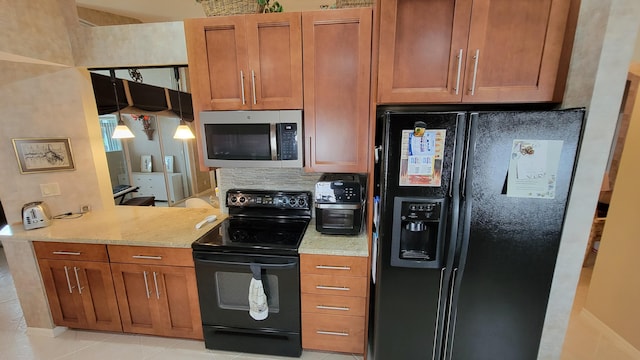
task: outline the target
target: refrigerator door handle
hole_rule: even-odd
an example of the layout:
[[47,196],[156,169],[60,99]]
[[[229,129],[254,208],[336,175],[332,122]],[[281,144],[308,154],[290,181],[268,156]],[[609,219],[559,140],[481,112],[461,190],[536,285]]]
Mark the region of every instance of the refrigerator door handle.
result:
[[441,270],[440,283],[439,281],[438,306],[438,310],[436,316],[435,328],[434,333],[433,347],[432,356],[432,360],[436,360],[436,349],[438,334],[439,324],[439,320],[441,312],[440,310],[441,306],[442,294],[444,275],[446,268],[447,267],[443,267]]
[[[457,137],[454,137],[453,154],[451,165],[451,170],[449,188],[449,197],[452,198],[453,196],[453,181],[455,168],[457,151],[456,153],[457,143]],[[459,113],[458,113],[456,117],[456,127],[454,128],[458,129],[460,119],[464,116],[463,114]]]
[[[456,316],[453,317],[453,327],[452,324],[452,312],[455,287],[456,273],[457,275],[458,268],[454,268],[453,271],[451,283],[451,290],[449,300],[448,309],[447,313],[448,313],[447,325],[446,330],[444,347],[443,348],[445,352],[444,354],[445,358],[448,350],[450,353],[448,359],[452,359],[452,351],[454,336],[455,326],[455,322]],[[449,346],[449,336],[451,336],[451,346]]]
[[466,187],[467,173],[469,157],[469,151],[471,140],[471,133],[473,125],[473,120],[479,115],[476,113],[472,113],[470,116],[469,125],[467,130],[465,150],[465,155],[462,174],[462,179],[461,196],[464,200],[466,192]]

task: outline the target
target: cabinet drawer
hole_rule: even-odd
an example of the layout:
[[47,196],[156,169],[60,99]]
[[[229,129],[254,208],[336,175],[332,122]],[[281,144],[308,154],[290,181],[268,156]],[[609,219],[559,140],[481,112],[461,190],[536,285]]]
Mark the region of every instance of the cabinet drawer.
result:
[[343,276],[367,276],[367,257],[338,256],[330,255],[317,255],[301,254],[301,268],[299,272],[309,274],[334,275]]
[[362,354],[364,351],[364,318],[362,317],[302,313],[302,347],[305,349],[311,349],[344,352]]
[[33,242],[35,253],[37,258],[48,259],[68,260],[91,261],[98,261],[107,262],[108,260],[107,250],[105,245],[97,244],[70,243],[58,242]]
[[192,250],[188,248],[150,247],[138,246],[108,245],[109,258],[112,263],[130,263],[143,264],[164,265],[181,266],[194,267],[192,255]]
[[365,306],[366,298],[362,297],[340,296],[329,295],[311,294],[304,293],[301,295],[302,313],[319,313],[346,316],[365,316]]
[[362,277],[333,276],[327,275],[305,274],[301,274],[301,293],[308,293],[343,296],[351,296],[366,297],[366,278]]

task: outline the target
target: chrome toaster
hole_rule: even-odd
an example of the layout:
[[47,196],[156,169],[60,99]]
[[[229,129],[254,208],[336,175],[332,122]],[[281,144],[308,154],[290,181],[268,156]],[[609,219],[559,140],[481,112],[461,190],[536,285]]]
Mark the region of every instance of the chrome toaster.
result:
[[25,230],[29,230],[49,226],[51,222],[51,218],[49,210],[46,204],[40,201],[32,202],[23,205],[22,209],[22,213],[23,223]]

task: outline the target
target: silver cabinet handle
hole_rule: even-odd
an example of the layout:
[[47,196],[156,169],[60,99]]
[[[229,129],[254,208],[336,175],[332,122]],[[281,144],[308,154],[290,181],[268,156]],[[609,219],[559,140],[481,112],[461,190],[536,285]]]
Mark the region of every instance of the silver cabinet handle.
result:
[[309,164],[305,164],[305,166],[310,167],[314,166],[315,158],[312,146],[312,138],[310,135],[308,138],[308,143],[307,150],[304,152],[308,151],[309,157]]
[[78,271],[79,268],[74,266],[74,271],[79,294],[82,294],[82,292],[83,286],[82,288],[79,280]]
[[64,268],[66,279],[68,286],[69,293],[73,294],[72,290],[72,287],[70,281],[68,270],[67,266],[64,266]]
[[255,70],[251,70],[252,78],[252,89],[253,103],[254,105],[257,104],[256,93],[255,73],[254,71]]
[[157,299],[161,298],[160,297],[158,286],[157,278],[157,274],[154,270],[153,275],[154,280],[156,295]]
[[436,320],[434,328],[434,339],[433,343],[432,360],[435,360],[436,354],[436,346],[439,323],[440,311],[442,294],[444,275],[446,268],[447,267],[443,267],[441,270],[441,275],[439,284],[438,303],[438,310],[436,316]]
[[339,270],[351,270],[351,267],[349,266],[338,266],[320,265],[316,265],[316,269],[320,269]]
[[156,256],[138,255],[133,255],[132,258],[137,259],[157,260],[162,260],[162,256]]
[[53,251],[52,253],[55,255],[70,255],[77,256],[81,255],[81,252],[77,252],[59,251]]
[[457,57],[458,61],[457,68],[457,73],[455,90],[455,94],[458,95],[459,93],[459,88],[461,76],[461,72],[463,49],[460,49],[458,54]]
[[327,331],[317,330],[316,333],[319,334],[324,335],[343,336],[349,336],[349,333],[345,332],[337,332]]
[[351,309],[348,307],[339,307],[333,306],[317,305],[316,307],[317,309],[330,310],[344,311],[348,311]]
[[147,272],[145,271],[143,271],[144,280],[145,284],[145,289],[147,298],[149,299],[150,297],[150,292],[148,286],[147,276]]
[[316,289],[331,290],[348,291],[351,289],[348,287],[340,287],[328,286],[318,285],[317,284]]
[[468,89],[471,91],[471,95],[472,97],[475,93],[475,91],[476,84],[478,65],[479,57],[479,49],[477,49],[475,54],[473,58],[474,60],[474,70],[473,74],[472,85],[471,89]]
[[244,82],[244,75],[242,69],[240,72],[241,87],[242,103],[244,106],[246,103],[245,99]]

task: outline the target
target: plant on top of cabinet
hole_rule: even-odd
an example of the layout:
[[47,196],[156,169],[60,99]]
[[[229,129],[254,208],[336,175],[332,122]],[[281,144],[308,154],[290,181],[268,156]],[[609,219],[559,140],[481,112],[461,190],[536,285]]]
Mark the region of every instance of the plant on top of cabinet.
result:
[[426,0],[386,0],[381,3],[378,103],[504,103],[527,102],[561,102],[564,79],[561,67],[570,0]]
[[189,19],[184,20],[189,65],[192,81],[192,93],[195,110],[253,110],[276,109],[302,109],[302,61],[301,16],[299,12],[285,13],[256,14]]

